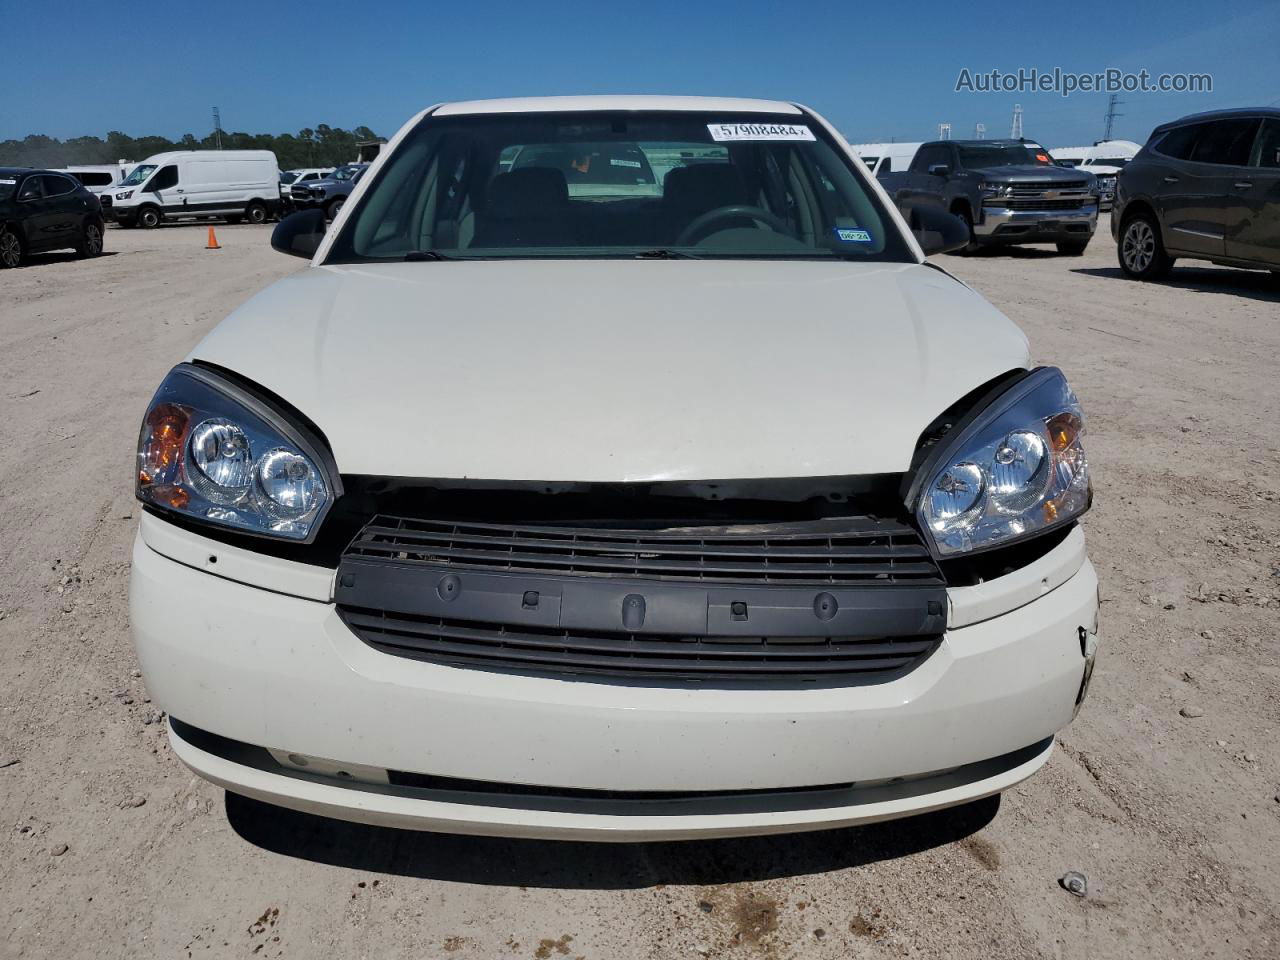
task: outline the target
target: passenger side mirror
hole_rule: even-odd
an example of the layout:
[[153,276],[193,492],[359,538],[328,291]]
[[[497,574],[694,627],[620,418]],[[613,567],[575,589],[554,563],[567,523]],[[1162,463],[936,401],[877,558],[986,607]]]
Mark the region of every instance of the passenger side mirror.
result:
[[966,246],[970,242],[969,228],[961,218],[936,206],[923,205],[904,207],[902,211],[913,234],[926,256],[952,251]]
[[951,171],[949,164],[933,164],[928,167],[928,173],[931,175],[942,177],[949,175]]
[[280,221],[273,230],[271,245],[277,251],[294,256],[312,259],[325,233],[326,221],[324,210],[317,208],[296,212]]

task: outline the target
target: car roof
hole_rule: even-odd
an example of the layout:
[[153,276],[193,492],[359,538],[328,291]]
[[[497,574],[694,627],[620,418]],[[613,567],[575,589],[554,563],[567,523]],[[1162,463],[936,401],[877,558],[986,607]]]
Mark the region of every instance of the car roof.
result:
[[436,116],[533,112],[619,111],[650,110],[679,111],[713,111],[801,115],[798,105],[781,101],[714,97],[611,95],[606,96],[566,96],[462,101],[443,104],[432,113]]
[[24,175],[30,172],[33,172],[35,168],[23,167],[9,167],[5,168],[0,168],[0,177],[12,177],[20,175]]
[[1280,118],[1280,108],[1266,107],[1256,108],[1237,108],[1208,111],[1192,114],[1159,125],[1157,129],[1165,129],[1191,122],[1199,122],[1216,119],[1227,119],[1237,117],[1263,117]]

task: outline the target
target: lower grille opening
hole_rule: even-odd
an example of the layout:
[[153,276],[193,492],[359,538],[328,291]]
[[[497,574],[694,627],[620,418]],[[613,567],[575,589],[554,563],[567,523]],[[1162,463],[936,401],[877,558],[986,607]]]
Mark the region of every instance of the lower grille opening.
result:
[[800,682],[839,679],[888,679],[911,669],[936,650],[941,636],[865,637],[829,636],[775,637],[741,637],[692,636],[577,630],[457,620],[340,606],[339,613],[350,629],[366,643],[385,653],[454,666],[579,676],[625,676],[673,680],[782,681]]

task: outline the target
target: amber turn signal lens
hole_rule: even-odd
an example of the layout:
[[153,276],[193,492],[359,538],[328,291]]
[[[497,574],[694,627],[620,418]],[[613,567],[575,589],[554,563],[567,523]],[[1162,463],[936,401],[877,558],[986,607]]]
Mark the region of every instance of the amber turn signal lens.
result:
[[1081,427],[1081,421],[1079,417],[1069,412],[1063,412],[1049,419],[1047,423],[1047,428],[1054,451],[1060,453],[1066,450],[1078,439]]
[[190,419],[189,412],[183,407],[173,404],[158,404],[149,413],[144,424],[144,433],[140,447],[138,483],[142,486],[175,480]]

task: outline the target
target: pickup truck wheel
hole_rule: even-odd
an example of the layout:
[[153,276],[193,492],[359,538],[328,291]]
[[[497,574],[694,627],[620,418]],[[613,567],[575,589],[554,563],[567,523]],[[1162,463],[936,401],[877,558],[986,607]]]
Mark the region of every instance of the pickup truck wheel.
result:
[[257,224],[261,224],[266,222],[268,212],[266,206],[262,203],[258,201],[254,201],[247,206],[245,212],[245,216],[250,223]]
[[1141,280],[1155,280],[1167,276],[1174,262],[1164,249],[1160,238],[1158,226],[1148,214],[1139,212],[1125,222],[1117,249],[1118,263],[1126,276]]
[[95,220],[91,220],[84,225],[81,241],[75,247],[77,255],[82,258],[91,258],[99,256],[103,250],[103,235],[102,222]]
[[958,207],[952,212],[964,222],[970,239],[965,246],[954,251],[957,255],[973,255],[981,249],[981,245],[975,240],[973,218],[966,207]]
[[1085,252],[1090,240],[1082,241],[1070,241],[1058,242],[1056,246],[1058,253],[1065,256],[1082,256]]
[[146,229],[156,228],[161,223],[161,216],[159,210],[154,207],[145,207],[139,210],[136,219],[137,226]]
[[327,218],[331,221],[336,219],[345,202],[345,197],[339,197],[329,202],[325,209]]
[[0,269],[18,267],[22,262],[24,251],[21,239],[16,233],[6,227],[0,227]]

